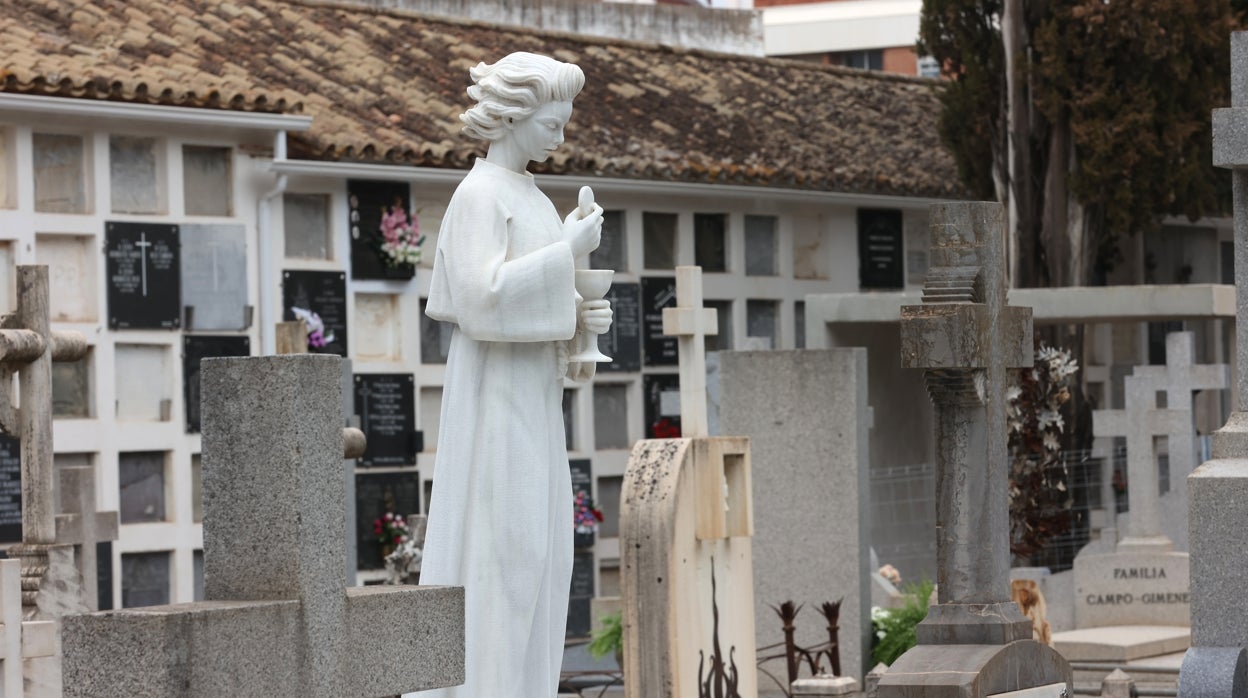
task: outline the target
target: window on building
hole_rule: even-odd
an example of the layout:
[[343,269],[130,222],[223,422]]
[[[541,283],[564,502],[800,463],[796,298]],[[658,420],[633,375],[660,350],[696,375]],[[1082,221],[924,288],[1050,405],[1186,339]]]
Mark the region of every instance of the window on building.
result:
[[726,241],[727,225],[727,215],[721,214],[695,213],[693,218],[695,263],[706,273],[727,272],[727,245]]
[[120,520],[122,524],[133,523],[158,522],[166,520],[165,482],[166,453],[158,451],[151,452],[119,453],[120,511]]
[[806,332],[805,301],[795,301],[794,308],[795,349],[802,349],[806,348]]
[[36,212],[81,214],[89,212],[87,189],[87,164],[84,139],[81,135],[34,133],[33,138],[33,152],[35,207]]
[[183,146],[183,177],[185,214],[192,216],[218,216],[227,217],[232,215],[232,182],[231,149],[224,147],[188,146]]
[[869,50],[862,50],[842,52],[831,55],[831,63],[847,67],[868,70],[883,70],[883,49],[871,49]]
[[143,214],[160,214],[165,212],[159,150],[160,142],[157,138],[115,135],[109,138],[110,189],[111,209],[114,213]]
[[644,212],[643,217],[643,262],[646,269],[659,270],[675,269],[677,229],[677,214]]
[[622,272],[627,270],[628,266],[626,233],[624,223],[624,211],[604,211],[601,241],[599,246],[590,256],[590,268],[597,269],[609,269]]
[[629,421],[628,404],[628,384],[597,383],[593,385],[595,449],[626,449],[631,447],[628,430]]
[[778,302],[770,300],[759,300],[749,299],[746,308],[747,336],[753,338],[762,338],[769,342],[769,348],[778,348]]
[[715,309],[718,327],[715,335],[708,335],[704,338],[706,352],[728,350],[732,349],[732,300],[704,300],[704,306]]
[[330,196],[326,194],[288,194],[283,195],[285,256],[289,258],[319,259],[326,260],[333,258],[330,225]]
[[121,557],[122,577],[122,607],[127,608],[168,604],[170,600],[171,570],[171,552],[122,553]]
[[775,216],[745,215],[744,220],[746,274],[754,276],[773,276],[778,274],[777,261],[777,220]]
[[935,57],[929,56],[922,56],[917,58],[917,73],[920,77],[929,78],[938,78],[941,76],[940,63]]

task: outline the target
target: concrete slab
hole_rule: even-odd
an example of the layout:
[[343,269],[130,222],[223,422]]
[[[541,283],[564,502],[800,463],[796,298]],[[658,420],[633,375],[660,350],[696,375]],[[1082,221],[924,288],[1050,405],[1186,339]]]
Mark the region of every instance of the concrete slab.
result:
[[[1235,316],[1235,290],[1233,285],[1207,284],[1093,287],[1070,287],[1050,289],[1009,289],[1009,301],[1012,305],[1032,308],[1035,324],[1207,318]],[[917,291],[892,293],[812,294],[806,298],[807,328],[819,328],[815,334],[822,335],[822,326],[827,323],[896,322],[900,321],[900,306],[921,303],[921,294]]]
[[1074,630],[1053,634],[1053,647],[1069,661],[1102,661],[1127,662],[1185,651],[1191,644],[1191,628],[1171,626],[1108,626]]

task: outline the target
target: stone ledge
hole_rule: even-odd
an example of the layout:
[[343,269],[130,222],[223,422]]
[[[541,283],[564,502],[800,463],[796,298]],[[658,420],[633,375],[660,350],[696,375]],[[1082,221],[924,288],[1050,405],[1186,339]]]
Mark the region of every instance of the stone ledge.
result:
[[347,675],[352,695],[367,696],[392,695],[426,689],[458,685],[465,681],[464,645],[464,591],[462,587],[389,585],[383,586],[351,587],[346,590],[346,624],[350,631]]
[[299,663],[293,638],[300,632],[300,604],[295,601],[231,602],[217,601],[137,608],[65,617],[62,622],[63,677],[66,697],[159,695],[163,696],[292,695],[299,685]]
[[1109,626],[1074,630],[1052,634],[1053,647],[1069,661],[1109,661],[1124,662],[1184,651],[1191,645],[1191,628],[1175,626],[1134,626]]

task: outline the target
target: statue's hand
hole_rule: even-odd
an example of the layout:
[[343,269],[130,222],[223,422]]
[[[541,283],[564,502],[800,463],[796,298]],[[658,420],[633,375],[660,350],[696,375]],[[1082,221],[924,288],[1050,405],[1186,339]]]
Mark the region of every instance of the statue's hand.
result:
[[595,203],[592,212],[587,216],[581,219],[579,208],[574,210],[565,218],[563,226],[563,239],[568,243],[572,250],[573,256],[579,258],[587,255],[599,246],[601,239],[603,209]]
[[601,299],[582,302],[580,306],[580,324],[585,330],[595,334],[604,334],[609,330],[613,315],[609,301]]

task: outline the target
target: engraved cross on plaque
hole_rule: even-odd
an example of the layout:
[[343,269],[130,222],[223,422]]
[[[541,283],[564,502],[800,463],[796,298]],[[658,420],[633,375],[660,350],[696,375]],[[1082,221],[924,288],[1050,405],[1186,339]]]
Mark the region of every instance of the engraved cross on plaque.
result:
[[148,249],[153,243],[146,240],[146,234],[142,233],[140,237],[140,241],[134,244],[140,248],[142,295],[147,297],[146,261]]
[[714,309],[701,307],[703,302],[701,268],[696,266],[681,266],[676,268],[676,307],[663,309],[663,333],[678,338],[680,389],[681,435],[686,438],[709,436],[706,400],[706,373],[705,336],[718,334],[717,316]]
[[[987,645],[1031,637],[1031,627],[1010,598],[1010,569],[1005,400],[1007,369],[1032,366],[1031,308],[1007,306],[1006,293],[1003,214],[999,203],[956,203],[931,206],[931,264],[923,291],[923,305],[901,307],[901,354],[903,368],[924,368],[926,383],[935,408],[937,480],[937,537],[939,601],[918,631],[920,644],[936,644],[977,639]],[[978,631],[965,628],[965,615],[985,614],[996,619]],[[963,636],[968,632],[983,633],[982,637]]]

